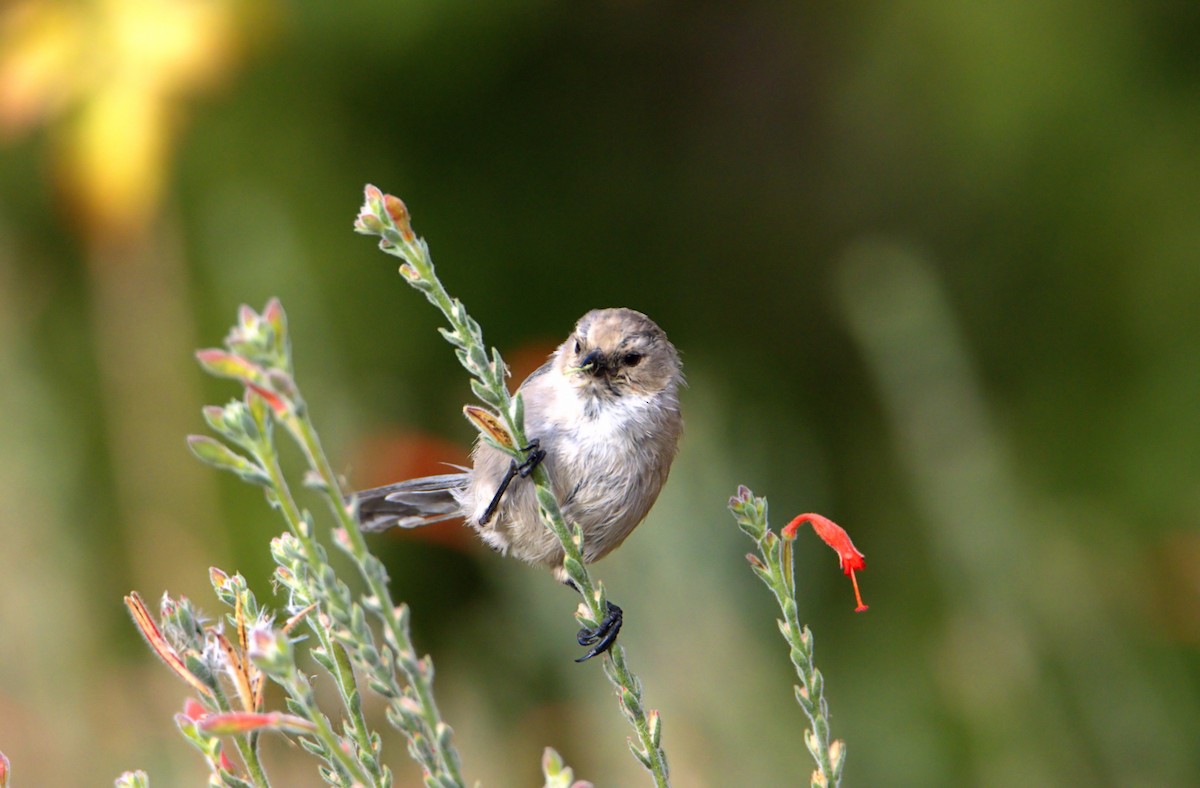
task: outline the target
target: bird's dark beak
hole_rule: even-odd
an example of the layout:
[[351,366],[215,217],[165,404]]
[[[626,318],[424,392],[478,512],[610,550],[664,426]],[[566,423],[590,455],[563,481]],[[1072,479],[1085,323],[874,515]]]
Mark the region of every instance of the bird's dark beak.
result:
[[606,369],[604,358],[602,353],[598,350],[592,350],[580,361],[580,368],[587,371],[594,376],[599,376],[605,373]]

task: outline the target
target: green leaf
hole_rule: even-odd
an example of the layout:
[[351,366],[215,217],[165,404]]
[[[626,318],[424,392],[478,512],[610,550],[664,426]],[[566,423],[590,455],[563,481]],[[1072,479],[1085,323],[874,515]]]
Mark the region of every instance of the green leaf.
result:
[[499,396],[484,384],[478,380],[473,378],[470,382],[470,387],[477,398],[486,403],[498,409],[503,407],[503,402]]
[[507,366],[504,362],[497,348],[493,347],[491,350],[491,360],[490,365],[494,372],[498,380],[502,380],[508,376],[510,372]]
[[440,326],[437,330],[447,342],[457,348],[464,348],[466,345],[464,341],[457,332]]
[[236,775],[221,768],[219,772],[224,788],[254,788],[254,786]]
[[234,473],[246,481],[263,485],[270,485],[270,478],[264,469],[245,457],[231,450],[224,444],[208,436],[192,435],[187,438],[190,450],[200,460],[214,467]]
[[261,380],[264,371],[259,367],[243,357],[220,349],[207,349],[195,352],[196,357],[205,371],[215,376],[245,381],[252,380]]
[[510,413],[511,421],[523,431],[525,426],[524,421],[524,407],[523,396],[519,390],[512,398],[511,402]]
[[568,576],[572,578],[582,577],[585,573],[583,566],[580,562],[571,556],[564,557],[564,569]]
[[649,755],[644,751],[638,747],[637,743],[631,738],[627,742],[632,753],[639,762],[648,770],[653,770]]
[[551,491],[539,485],[536,489],[536,495],[539,505],[548,512],[553,513],[559,510],[557,500]]

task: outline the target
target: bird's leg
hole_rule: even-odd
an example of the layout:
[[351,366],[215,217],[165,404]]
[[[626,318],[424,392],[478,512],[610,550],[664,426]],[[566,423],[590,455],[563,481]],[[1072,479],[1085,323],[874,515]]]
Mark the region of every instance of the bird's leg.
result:
[[535,438],[525,447],[520,450],[528,453],[524,461],[518,464],[515,459],[510,462],[510,467],[501,481],[492,499],[478,523],[485,526],[493,517],[509,485],[516,476],[527,478],[546,456],[546,451],[540,447],[540,441]]
[[[610,601],[606,600],[607,610],[604,619],[594,628],[581,628],[577,635],[577,642],[584,647],[593,647],[584,655],[574,661],[580,663],[610,650],[615,643],[623,622],[623,612],[621,608]],[[578,586],[571,580],[567,579],[565,584],[579,592]]]

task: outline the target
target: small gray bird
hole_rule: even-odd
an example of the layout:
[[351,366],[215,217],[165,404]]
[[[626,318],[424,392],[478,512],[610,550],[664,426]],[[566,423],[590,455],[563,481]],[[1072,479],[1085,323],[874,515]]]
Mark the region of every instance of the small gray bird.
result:
[[[667,478],[683,427],[677,396],[683,380],[679,355],[663,331],[643,313],[623,308],[591,310],[579,320],[572,335],[519,388],[524,400],[525,433],[532,443],[529,459],[523,464],[480,440],[473,449],[473,468],[461,472],[414,479],[356,493],[363,530],[379,531],[394,527],[412,528],[461,516],[491,548],[530,563],[550,566],[559,580],[572,586],[562,567],[564,553],[555,535],[541,523],[532,481],[526,478],[538,462],[544,462],[566,521],[582,527],[584,562],[597,561],[619,546],[648,513]],[[621,626],[622,611],[610,602],[608,614],[597,628],[580,630],[578,641],[592,648],[579,662],[610,649]]]

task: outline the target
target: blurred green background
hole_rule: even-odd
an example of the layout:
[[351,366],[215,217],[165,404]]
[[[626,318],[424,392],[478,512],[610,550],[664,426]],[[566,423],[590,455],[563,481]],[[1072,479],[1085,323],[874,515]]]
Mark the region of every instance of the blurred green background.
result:
[[[186,594],[216,614],[206,567],[240,571],[269,595],[267,541],[282,528],[256,492],[191,460],[183,436],[203,429],[199,408],[237,395],[195,368],[193,348],[219,344],[239,305],[280,296],[290,315],[298,373],[335,464],[361,487],[462,459],[473,434],[458,412],[470,394],[431,309],[351,225],[367,181],[404,197],[447,282],[518,370],[530,370],[590,307],[628,305],[653,315],[684,353],[686,436],[668,487],[643,528],[596,571],[628,614],[622,639],[663,724],[677,786],[798,785],[811,772],[773,601],[750,572],[725,500],[741,482],[770,497],[776,528],[801,511],[820,511],[846,527],[867,557],[862,616],[832,553],[808,533],[797,545],[801,618],[811,625],[850,785],[1194,785],[1200,782],[1200,10],[1195,3],[804,3],[290,2],[212,0],[21,0],[0,10],[0,741],[21,786],[105,784],[124,768],[147,767],[156,785],[201,784],[205,769],[171,724],[187,691],[144,647],[120,604],[125,592]],[[438,692],[471,778],[492,786],[538,784],[538,756],[548,744],[597,786],[644,784],[600,665],[574,665],[574,599],[544,573],[497,557],[453,529],[375,540],[438,668]],[[275,741],[271,757],[280,785],[315,785],[315,765],[301,750]],[[395,736],[386,745],[400,786],[420,783]]]

